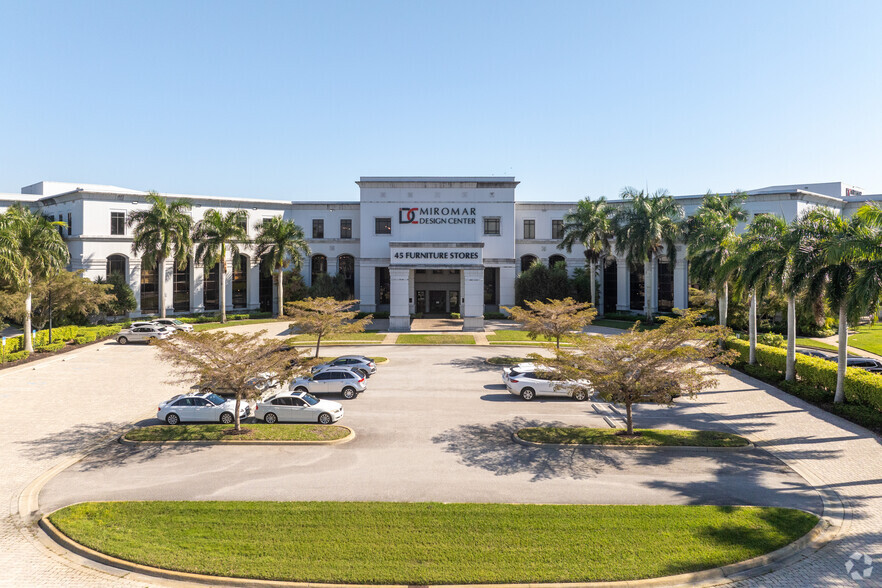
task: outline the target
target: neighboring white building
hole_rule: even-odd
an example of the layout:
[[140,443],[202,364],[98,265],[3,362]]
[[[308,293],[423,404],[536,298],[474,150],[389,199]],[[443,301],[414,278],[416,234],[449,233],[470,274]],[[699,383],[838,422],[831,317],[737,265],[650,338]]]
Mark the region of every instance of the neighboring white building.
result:
[[[249,236],[255,237],[255,224],[272,215],[294,220],[303,228],[313,253],[301,270],[307,285],[317,273],[344,274],[365,312],[390,311],[390,330],[408,330],[411,313],[462,313],[465,330],[482,329],[484,313],[514,304],[514,277],[536,259],[548,264],[564,260],[570,272],[586,263],[581,247],[568,252],[558,249],[564,216],[575,202],[516,202],[514,177],[361,177],[359,200],[328,202],[285,201],[168,194],[163,196],[189,201],[194,221],[200,220],[206,209],[247,211]],[[60,229],[71,253],[70,270],[83,270],[86,277],[94,278],[116,272],[126,276],[139,304],[137,315],[158,313],[158,279],[166,280],[164,306],[170,314],[218,311],[219,285],[225,283],[228,311],[278,308],[271,275],[262,269],[252,247],[245,247],[237,270],[230,262],[228,280],[219,280],[217,268],[206,269],[192,259],[185,270],[177,270],[169,260],[164,268],[146,269],[132,252],[131,229],[125,225],[130,211],[144,209],[147,192],[103,185],[42,182],[23,188],[21,194],[0,194],[0,213],[16,201],[68,226]],[[673,265],[666,255],[642,268],[628,268],[623,255],[610,254],[602,265],[600,312],[644,310],[643,276],[651,270],[655,276],[651,303],[655,310],[687,307],[689,282],[684,247],[680,245]],[[867,200],[881,200],[882,196],[864,196],[858,187],[837,183],[776,186],[750,191],[745,205],[750,215],[777,214],[789,221],[815,206],[827,206],[849,215]],[[675,197],[689,216],[700,204],[702,195]]]

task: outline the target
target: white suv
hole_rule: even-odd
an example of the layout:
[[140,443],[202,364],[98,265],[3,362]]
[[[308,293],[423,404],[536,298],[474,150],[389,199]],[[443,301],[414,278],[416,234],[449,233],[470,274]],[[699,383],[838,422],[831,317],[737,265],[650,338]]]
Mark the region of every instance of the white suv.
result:
[[117,335],[117,342],[122,345],[132,342],[148,342],[152,339],[167,339],[170,335],[168,331],[165,327],[151,324],[145,324],[140,326],[133,326],[127,329],[121,330]]
[[503,378],[510,393],[520,397],[524,400],[531,401],[537,396],[547,396],[570,397],[578,401],[586,401],[593,392],[589,382],[583,379],[577,380],[555,380],[553,372],[542,366],[535,366],[523,372],[512,370],[504,374]]

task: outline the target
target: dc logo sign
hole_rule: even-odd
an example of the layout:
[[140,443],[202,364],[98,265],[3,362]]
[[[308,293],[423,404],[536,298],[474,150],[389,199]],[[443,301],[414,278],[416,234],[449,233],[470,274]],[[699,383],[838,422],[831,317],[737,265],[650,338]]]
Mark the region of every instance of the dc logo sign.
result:
[[870,556],[859,552],[854,552],[846,561],[845,566],[846,572],[852,579],[857,581],[870,578],[873,570],[873,561]]
[[405,208],[399,208],[399,224],[418,224],[418,221],[416,219],[416,214],[419,208]]

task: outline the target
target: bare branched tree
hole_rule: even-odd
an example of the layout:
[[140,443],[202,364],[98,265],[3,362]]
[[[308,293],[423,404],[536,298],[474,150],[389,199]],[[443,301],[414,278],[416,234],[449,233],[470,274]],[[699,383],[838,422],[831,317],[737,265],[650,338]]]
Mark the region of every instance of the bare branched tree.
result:
[[363,332],[372,319],[372,314],[360,319],[356,319],[357,311],[351,310],[360,301],[356,300],[339,301],[329,297],[307,298],[303,300],[291,302],[286,305],[286,314],[293,319],[290,328],[304,334],[311,334],[317,337],[315,356],[317,359],[322,338],[334,334]]
[[511,315],[513,319],[523,324],[530,337],[535,340],[541,335],[555,340],[557,349],[560,349],[560,338],[572,331],[579,331],[592,322],[597,313],[591,304],[576,302],[571,296],[562,300],[552,299],[546,302],[538,301],[525,301],[528,310],[517,306],[509,308],[502,308]]

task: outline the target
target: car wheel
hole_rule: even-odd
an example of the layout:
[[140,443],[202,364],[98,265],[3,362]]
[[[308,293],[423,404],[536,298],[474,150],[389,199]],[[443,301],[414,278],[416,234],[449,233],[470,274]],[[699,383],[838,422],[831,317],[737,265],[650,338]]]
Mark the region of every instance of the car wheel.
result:
[[346,386],[342,391],[342,395],[344,399],[352,399],[356,397],[357,393],[355,389],[350,386]]
[[233,423],[234,419],[233,413],[225,412],[221,414],[220,419],[220,423],[223,424],[229,424]]
[[296,388],[295,387],[295,392],[308,392],[307,388],[303,387],[304,386],[300,386]]
[[574,400],[579,401],[583,401],[587,400],[588,396],[587,392],[584,390],[579,390],[575,391],[572,396]]
[[520,395],[522,399],[526,401],[532,401],[535,397],[535,392],[532,388],[526,387],[521,390]]
[[332,420],[331,415],[328,413],[321,413],[318,418],[319,423],[324,425],[331,424]]
[[118,338],[118,342],[120,345],[124,345],[128,343],[128,339],[127,338],[123,336]]
[[180,420],[178,416],[174,413],[171,413],[166,416],[166,423],[170,425],[175,425],[179,424]]
[[274,413],[268,412],[264,417],[264,421],[268,424],[273,424],[277,422],[278,420],[277,415]]

